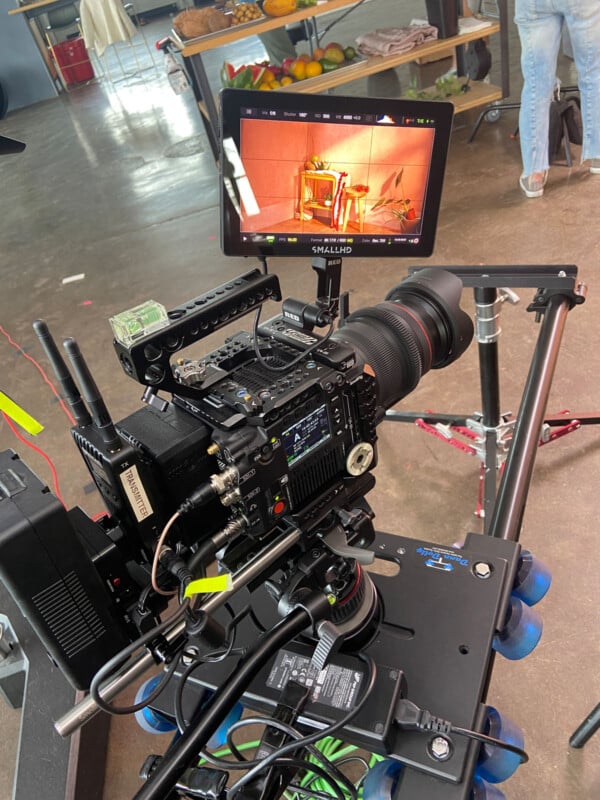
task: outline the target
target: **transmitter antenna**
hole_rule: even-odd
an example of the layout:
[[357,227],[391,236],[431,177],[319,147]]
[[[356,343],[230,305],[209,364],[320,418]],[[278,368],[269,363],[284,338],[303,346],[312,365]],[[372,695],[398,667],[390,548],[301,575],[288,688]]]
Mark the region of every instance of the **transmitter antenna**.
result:
[[121,450],[122,442],[118,435],[106,406],[98,388],[85,361],[78,345],[73,338],[69,337],[62,342],[81,387],[83,395],[90,411],[94,426],[98,429],[109,451],[114,452]]
[[61,386],[63,394],[71,409],[73,416],[80,427],[85,427],[92,424],[92,420],[78,389],[54,340],[45,321],[38,318],[33,324],[33,328]]

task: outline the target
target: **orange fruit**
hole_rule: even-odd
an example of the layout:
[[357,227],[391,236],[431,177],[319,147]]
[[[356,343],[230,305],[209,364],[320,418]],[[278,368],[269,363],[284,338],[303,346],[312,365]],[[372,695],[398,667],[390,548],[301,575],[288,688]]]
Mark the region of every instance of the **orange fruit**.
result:
[[319,47],[314,49],[313,54],[313,59],[316,61],[321,61],[319,60],[325,57],[325,51],[323,48]]
[[269,90],[271,89],[271,87],[269,83],[262,81],[258,88],[258,89],[262,91]]
[[295,60],[290,68],[290,73],[295,79],[299,80],[303,80],[306,76],[306,62],[300,59]]
[[319,61],[311,61],[306,64],[305,75],[306,73],[306,78],[314,77],[319,75],[323,72],[323,68]]
[[277,80],[274,80],[270,81],[269,85],[271,89],[276,89],[281,87],[281,82]]
[[298,60],[300,60],[308,63],[308,62],[312,60],[311,56],[307,53],[303,52],[298,55]]
[[288,75],[281,77],[280,83],[282,87],[288,86],[289,85],[293,83],[293,79]]
[[263,75],[262,80],[267,83],[271,83],[275,79],[275,75],[273,71],[268,68],[264,71]]

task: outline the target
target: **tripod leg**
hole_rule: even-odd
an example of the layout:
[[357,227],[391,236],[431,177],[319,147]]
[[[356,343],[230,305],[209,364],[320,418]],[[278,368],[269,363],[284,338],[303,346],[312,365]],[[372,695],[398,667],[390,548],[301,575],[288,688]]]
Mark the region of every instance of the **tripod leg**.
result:
[[581,748],[598,729],[600,726],[600,702],[580,725],[572,735],[569,740],[570,746],[574,748]]

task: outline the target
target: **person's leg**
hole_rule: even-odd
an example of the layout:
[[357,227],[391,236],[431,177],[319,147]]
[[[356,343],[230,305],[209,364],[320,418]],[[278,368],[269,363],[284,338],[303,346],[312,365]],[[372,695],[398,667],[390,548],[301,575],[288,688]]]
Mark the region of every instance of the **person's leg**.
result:
[[544,176],[549,166],[548,146],[549,124],[549,110],[556,79],[556,68],[563,21],[562,15],[553,11],[555,4],[550,0],[516,0],[515,9],[515,18],[521,43],[521,65],[524,82],[521,98],[521,106],[519,118],[519,133],[523,167],[522,178],[537,175]]
[[267,54],[270,63],[276,65],[280,65],[284,59],[289,57],[296,58],[296,51],[286,30],[283,26],[282,28],[272,30],[262,34],[259,34],[259,38]]
[[565,5],[565,20],[569,30],[578,77],[578,85],[580,90],[584,133],[581,160],[592,159],[600,164],[600,0],[566,0]]

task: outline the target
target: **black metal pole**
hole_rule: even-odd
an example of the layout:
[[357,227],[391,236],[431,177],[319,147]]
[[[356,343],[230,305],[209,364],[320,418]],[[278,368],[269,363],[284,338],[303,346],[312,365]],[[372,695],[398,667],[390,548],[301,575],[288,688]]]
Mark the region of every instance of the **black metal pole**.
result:
[[[195,97],[214,158],[217,162],[220,157],[219,135],[220,129],[220,118],[214,99],[212,90],[206,72],[201,53],[183,58],[191,78]],[[201,103],[205,105],[203,109]]]
[[162,800],[170,796],[179,777],[198,755],[234,704],[248,687],[251,680],[261,667],[281,648],[304,630],[311,620],[307,611],[301,608],[296,608],[260,639],[255,649],[223,685],[216,690],[208,706],[201,709],[198,718],[194,718],[187,729],[173,745],[161,761],[155,772],[151,774],[145,784],[135,796],[134,800]]
[[476,329],[475,333],[478,343],[478,348],[480,375],[480,386],[482,405],[482,421],[485,450],[483,462],[483,509],[484,533],[488,533],[491,515],[496,498],[497,480],[497,461],[498,427],[500,423],[500,402],[498,340],[500,330],[497,320],[498,311],[497,307],[498,289],[490,287],[474,287],[474,295],[476,314]]
[[571,736],[569,740],[570,746],[574,748],[581,748],[600,727],[600,702],[590,713]]
[[571,306],[569,297],[557,294],[549,297],[531,364],[504,473],[499,486],[498,495],[490,523],[489,533],[494,537],[517,541],[519,537],[522,519],[525,507],[546,406],[552,382],[567,314]]
[[484,427],[496,428],[500,421],[500,400],[498,354],[498,343],[497,338],[500,332],[496,319],[497,313],[496,305],[497,297],[497,289],[489,288],[475,287],[474,296],[476,307],[476,335],[478,343],[483,422]]

